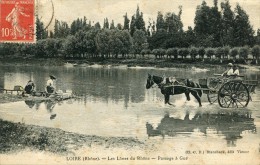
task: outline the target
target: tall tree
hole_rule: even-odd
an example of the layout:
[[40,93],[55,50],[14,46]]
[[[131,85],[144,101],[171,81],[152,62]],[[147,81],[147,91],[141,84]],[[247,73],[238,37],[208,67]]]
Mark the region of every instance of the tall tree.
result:
[[235,9],[235,15],[236,13],[234,24],[234,43],[236,46],[240,46],[251,45],[251,47],[254,43],[254,41],[253,36],[254,32],[251,25],[250,26],[249,17],[247,14],[238,3]]
[[207,35],[209,32],[210,27],[209,18],[210,8],[204,0],[201,5],[197,7],[195,15],[194,23],[195,25],[194,30],[196,34],[201,35]]
[[44,29],[44,25],[43,22],[40,21],[38,17],[36,19],[36,38],[37,40],[46,39],[48,37],[48,33],[46,29]]
[[225,45],[229,45],[233,46],[233,38],[234,22],[234,14],[232,10],[228,0],[226,1],[221,3],[222,15],[222,26],[223,28],[221,36],[222,40],[222,44]]
[[136,23],[135,25],[136,19],[134,15],[133,15],[131,19],[130,28],[130,33],[132,37],[136,29]]
[[114,21],[113,19],[110,25],[110,29],[115,29]]
[[141,54],[139,53],[143,50],[142,49],[146,48],[144,47],[145,45],[146,42],[147,44],[147,40],[145,32],[142,30],[136,30],[134,34],[133,35],[133,44],[134,54]]
[[163,16],[163,14],[159,11],[157,15],[156,27],[157,31],[161,29],[162,29],[166,30],[165,26],[165,22]]
[[104,21],[103,29],[109,29],[109,25],[108,18],[105,18]]
[[94,26],[95,28],[96,29],[100,30],[101,28],[101,26],[99,22],[97,22],[97,24],[96,22]]
[[124,17],[124,25],[123,29],[125,30],[129,30],[129,23],[130,21],[127,16],[127,12],[123,17]]

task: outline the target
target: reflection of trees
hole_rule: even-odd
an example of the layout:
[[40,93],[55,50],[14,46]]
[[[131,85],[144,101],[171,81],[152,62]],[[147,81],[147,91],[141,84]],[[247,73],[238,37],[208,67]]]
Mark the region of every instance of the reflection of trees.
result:
[[[123,101],[126,108],[129,101],[134,102],[140,102],[144,101],[144,97],[137,97],[139,96],[143,96],[145,91],[144,84],[146,78],[140,75],[140,71],[127,69],[99,68],[88,68],[90,69],[83,68],[79,68],[76,70],[70,70],[66,71],[66,75],[73,75],[74,77],[75,83],[71,85],[72,91],[84,97],[91,97],[94,99],[101,99],[105,101],[112,100],[115,102]],[[85,102],[84,98],[81,100]],[[79,75],[82,77],[77,77]]]
[[178,119],[171,117],[167,114],[164,116],[156,129],[153,128],[151,124],[147,123],[146,125],[148,137],[151,136],[155,136],[162,135],[163,137],[166,135],[171,136],[175,136],[175,135],[189,132],[190,133],[194,132],[194,129],[197,129],[205,135],[212,134],[206,130],[212,129],[217,133],[215,134],[224,135],[227,141],[228,145],[235,145],[236,139],[242,138],[241,133],[246,130],[254,132],[257,130],[254,124],[254,120],[249,112],[243,113],[232,112],[228,113],[208,114],[209,113],[203,114],[196,114],[190,121],[189,116],[187,113],[183,120],[182,119]]

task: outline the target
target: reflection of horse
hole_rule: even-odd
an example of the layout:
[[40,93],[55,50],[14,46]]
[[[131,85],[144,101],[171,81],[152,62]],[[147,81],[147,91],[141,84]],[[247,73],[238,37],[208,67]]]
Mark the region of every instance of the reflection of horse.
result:
[[249,131],[256,132],[256,128],[254,124],[254,120],[251,116],[251,113],[247,112],[227,112],[229,113],[205,114],[197,114],[190,120],[188,112],[184,118],[185,119],[179,119],[171,117],[167,114],[163,117],[157,128],[155,129],[147,122],[146,125],[148,137],[155,136],[164,136],[166,135],[171,136],[175,136],[179,134],[190,132],[190,133],[194,132],[194,129],[199,129],[201,133],[206,134],[204,135],[210,134],[210,130],[216,130],[216,134],[223,134],[226,138],[228,145],[235,145],[236,140],[242,138],[241,133],[246,130],[251,130]]
[[[186,97],[189,102],[190,98],[189,94],[191,93],[196,99],[199,103],[199,106],[203,106],[201,104],[201,100],[200,98],[202,94],[202,91],[197,89],[191,89],[194,88],[200,88],[200,85],[189,80],[190,79],[185,79],[185,81],[183,85],[178,83],[177,81],[173,82],[170,82],[170,78],[166,78],[165,83],[163,77],[156,76],[148,74],[147,84],[146,85],[146,89],[152,88],[151,87],[155,84],[157,84],[165,98],[165,104],[167,104],[167,103],[171,105],[170,101],[169,103],[170,95],[175,95],[185,93]],[[167,86],[168,85],[170,86]]]

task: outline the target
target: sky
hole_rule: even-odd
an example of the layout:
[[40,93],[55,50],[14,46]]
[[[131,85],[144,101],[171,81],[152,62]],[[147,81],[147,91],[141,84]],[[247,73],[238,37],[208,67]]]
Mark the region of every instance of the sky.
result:
[[[147,27],[149,19],[156,21],[157,14],[159,10],[164,14],[168,12],[173,12],[178,14],[179,10],[177,7],[181,5],[183,10],[181,18],[184,26],[184,30],[187,30],[188,26],[194,27],[194,22],[196,7],[202,3],[202,0],[53,0],[54,10],[53,12],[51,5],[51,0],[38,0],[38,14],[41,20],[47,25],[50,21],[52,14],[54,15],[54,19],[57,19],[61,21],[66,21],[70,25],[72,21],[78,18],[83,18],[85,15],[89,22],[90,19],[93,25],[98,21],[102,27],[103,25],[103,20],[107,17],[110,23],[113,19],[116,26],[119,22],[123,25],[124,20],[123,16],[127,12],[129,20],[135,14],[138,4],[140,9],[140,10],[144,15],[144,19]],[[260,27],[260,0],[229,0],[230,3],[233,10],[238,2],[243,9],[244,9],[249,16],[249,20],[255,31]],[[213,0],[206,0],[207,6],[213,6]],[[220,3],[226,0],[217,0],[220,6]],[[54,25],[52,20],[50,28]]]

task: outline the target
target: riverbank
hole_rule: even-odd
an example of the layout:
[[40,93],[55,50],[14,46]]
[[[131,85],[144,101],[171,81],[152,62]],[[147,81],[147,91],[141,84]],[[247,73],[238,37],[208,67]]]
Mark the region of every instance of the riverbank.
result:
[[[2,132],[0,135],[0,154],[11,154],[25,151],[34,152],[49,152],[50,154],[61,155],[76,155],[77,151],[83,149],[91,150],[94,148],[109,149],[130,150],[135,149],[142,150],[150,146],[144,143],[133,138],[119,137],[103,137],[92,135],[85,135],[69,132],[67,132],[57,128],[49,128],[40,126],[30,125],[26,125],[23,123],[16,123],[5,121],[0,118],[0,132]],[[0,104],[12,102],[23,101],[26,99],[20,95],[0,93]]]
[[116,59],[114,58],[104,59],[100,58],[80,59],[75,59],[53,58],[47,58],[23,57],[25,58],[18,57],[14,57],[10,58],[0,59],[0,65],[7,66],[13,65],[20,66],[18,65],[27,66],[32,66],[36,65],[45,66],[62,66],[66,65],[71,66],[90,66],[94,65],[113,66],[117,66],[124,65],[129,67],[133,67],[137,66],[142,67],[149,67],[166,68],[164,67],[173,68],[180,68],[178,67],[185,68],[193,66],[203,68],[222,65],[225,65],[230,62],[238,64],[242,67],[248,66],[260,69],[259,65],[246,64],[240,61],[226,60],[221,62],[217,59],[206,59],[203,61],[200,59],[191,60],[193,59],[172,59],[164,58],[160,59],[150,58],[145,57],[145,58],[140,57],[138,58],[127,58],[129,59],[121,58]]
[[25,100],[25,98],[21,96],[23,95],[10,94],[0,93],[0,104],[12,102],[23,101]]
[[117,137],[102,137],[93,135],[84,135],[75,133],[67,132],[57,128],[50,128],[38,126],[30,125],[26,125],[22,123],[15,123],[7,121],[0,119],[0,132],[2,132],[0,135],[0,154],[4,154],[18,152],[26,150],[35,151],[42,151],[49,152],[54,154],[63,155],[74,154],[79,150],[83,148],[90,148],[88,149],[99,147],[109,149],[117,148],[127,150],[136,149],[140,150],[145,149],[149,146],[143,142],[137,140],[133,138]]

